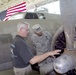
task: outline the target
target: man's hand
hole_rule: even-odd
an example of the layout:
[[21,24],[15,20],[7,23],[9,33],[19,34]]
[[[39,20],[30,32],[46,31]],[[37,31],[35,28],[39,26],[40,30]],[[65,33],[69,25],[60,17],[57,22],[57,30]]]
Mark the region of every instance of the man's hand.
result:
[[61,51],[62,50],[53,50],[55,51],[50,51],[49,54],[49,56],[59,55]]

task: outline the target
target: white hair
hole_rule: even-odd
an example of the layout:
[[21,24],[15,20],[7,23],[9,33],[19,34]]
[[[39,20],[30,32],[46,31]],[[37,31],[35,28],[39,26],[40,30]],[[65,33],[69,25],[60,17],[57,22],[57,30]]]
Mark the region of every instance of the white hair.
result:
[[17,31],[20,31],[21,28],[26,26],[27,24],[29,27],[29,23],[25,22],[19,22],[17,27]]

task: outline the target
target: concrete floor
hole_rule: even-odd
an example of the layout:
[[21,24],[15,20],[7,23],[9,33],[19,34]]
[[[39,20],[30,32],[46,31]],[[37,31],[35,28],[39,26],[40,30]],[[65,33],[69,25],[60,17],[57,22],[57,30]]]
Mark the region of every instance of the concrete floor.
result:
[[[14,75],[14,73],[12,69],[4,71],[0,71],[0,75]],[[30,74],[33,75],[41,75],[37,73],[39,72],[35,71],[34,71]],[[59,75],[61,74],[57,74],[55,75]]]
[[0,71],[0,75],[14,75],[14,73],[12,69],[4,71]]
[[[14,75],[14,73],[12,69],[4,71],[0,71],[0,75]],[[40,75],[35,71],[34,71],[30,74],[33,75]]]

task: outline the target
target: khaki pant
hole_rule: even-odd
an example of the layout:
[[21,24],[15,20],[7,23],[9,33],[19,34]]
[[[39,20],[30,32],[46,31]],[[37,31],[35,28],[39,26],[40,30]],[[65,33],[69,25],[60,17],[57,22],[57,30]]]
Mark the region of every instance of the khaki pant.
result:
[[16,67],[13,68],[14,70],[15,75],[29,75],[32,71],[30,64],[29,66],[28,66],[24,68],[14,68]]

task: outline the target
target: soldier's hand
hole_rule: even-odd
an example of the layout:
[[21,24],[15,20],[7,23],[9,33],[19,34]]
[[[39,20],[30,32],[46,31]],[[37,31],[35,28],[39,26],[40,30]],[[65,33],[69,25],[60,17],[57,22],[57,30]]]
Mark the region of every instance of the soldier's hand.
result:
[[49,56],[59,55],[61,51],[62,50],[53,50],[55,51],[50,51],[49,54]]

